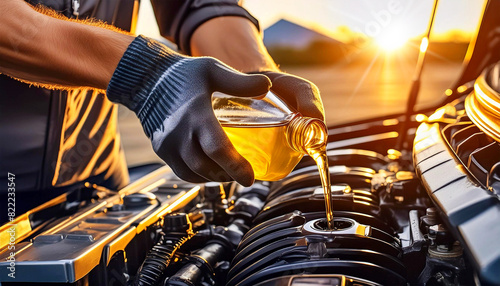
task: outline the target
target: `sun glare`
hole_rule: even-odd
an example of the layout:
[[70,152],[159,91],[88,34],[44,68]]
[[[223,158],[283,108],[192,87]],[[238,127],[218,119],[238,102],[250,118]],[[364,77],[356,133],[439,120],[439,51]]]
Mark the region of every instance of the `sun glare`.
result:
[[408,40],[408,37],[403,30],[395,29],[393,30],[389,30],[377,37],[375,37],[375,40],[378,46],[384,50],[388,52],[392,52],[401,48],[405,45]]

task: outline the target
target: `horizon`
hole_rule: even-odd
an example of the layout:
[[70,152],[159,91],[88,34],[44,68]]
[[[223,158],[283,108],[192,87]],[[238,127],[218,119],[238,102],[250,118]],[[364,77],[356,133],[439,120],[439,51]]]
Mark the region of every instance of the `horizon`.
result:
[[[430,16],[433,1],[427,0],[418,1],[410,0],[403,2],[399,0],[370,1],[364,0],[352,0],[347,4],[340,0],[315,0],[318,5],[312,5],[308,2],[303,0],[275,0],[271,1],[261,0],[245,0],[242,5],[251,12],[259,21],[263,31],[282,19],[286,20],[344,43],[350,43],[361,39],[365,42],[396,40],[392,45],[400,45],[420,39],[425,33]],[[430,40],[434,42],[469,42],[477,29],[485,1],[449,0],[440,0],[438,7]],[[136,33],[159,39],[161,38],[150,1],[141,1],[137,28]],[[285,2],[295,4],[293,5],[284,5]]]
[[[352,40],[356,40],[357,37],[362,36],[366,42],[374,41],[376,39],[361,35],[357,34],[356,32],[351,30],[348,26],[339,26],[338,28],[344,34],[343,39],[339,39],[336,34],[326,33],[324,29],[318,29],[318,27],[307,27],[300,24],[291,19],[284,18],[280,18],[265,28],[263,31],[264,32],[276,24],[281,21],[285,21],[311,31],[315,32],[324,36],[341,42],[345,44],[349,44],[349,41],[345,42],[345,38],[349,38],[349,34]],[[466,32],[462,30],[457,29],[453,29],[438,35],[434,34],[432,38],[432,42],[455,43],[467,43],[470,41],[470,37],[474,34],[471,32]],[[412,37],[407,40],[409,42],[419,42],[423,35],[417,35],[419,36]]]
[[[404,41],[421,38],[426,32],[432,8],[433,1],[429,0],[418,1],[412,0],[405,1],[397,0],[373,1],[361,0],[351,0],[348,4],[340,0],[316,0],[312,6],[309,1],[297,0],[275,0],[271,1],[259,0],[245,0],[243,4],[260,22],[263,31],[281,19],[287,20],[314,31],[344,42],[349,42],[360,37],[368,39],[387,38],[400,38]],[[469,41],[477,29],[480,17],[484,8],[485,1],[449,0],[441,0],[438,5],[430,40],[442,42],[452,42],[457,40],[461,42]]]

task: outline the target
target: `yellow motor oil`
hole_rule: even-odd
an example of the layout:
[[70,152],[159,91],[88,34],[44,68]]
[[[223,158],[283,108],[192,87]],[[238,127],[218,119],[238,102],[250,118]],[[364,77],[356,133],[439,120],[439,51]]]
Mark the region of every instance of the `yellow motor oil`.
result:
[[287,126],[252,127],[246,126],[230,126],[222,125],[224,130],[235,148],[242,156],[250,162],[255,174],[255,179],[269,181],[275,181],[283,178],[291,172],[303,156],[303,153],[295,151],[288,146],[286,135]]

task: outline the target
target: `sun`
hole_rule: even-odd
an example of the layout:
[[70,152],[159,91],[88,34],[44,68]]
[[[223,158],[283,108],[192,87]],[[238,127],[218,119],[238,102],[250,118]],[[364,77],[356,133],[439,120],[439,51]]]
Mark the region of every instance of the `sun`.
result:
[[407,35],[405,34],[403,30],[399,29],[392,29],[386,31],[380,35],[374,38],[378,46],[385,51],[389,52],[393,52],[401,48],[407,43],[409,39]]

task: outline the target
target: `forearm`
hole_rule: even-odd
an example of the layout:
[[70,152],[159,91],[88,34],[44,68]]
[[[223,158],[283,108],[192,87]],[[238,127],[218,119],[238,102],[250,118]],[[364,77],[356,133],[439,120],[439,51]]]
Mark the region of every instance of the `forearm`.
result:
[[1,17],[0,18],[0,72],[19,79],[29,82],[51,86],[62,86],[67,87],[86,86],[101,89],[105,89],[121,57],[132,40],[132,36],[117,32],[109,29],[51,17],[37,12],[20,0],[2,0],[0,4]]
[[259,33],[254,25],[247,19],[240,17],[235,17],[228,16],[215,18],[201,25],[194,33],[191,40],[191,49],[193,56],[211,56],[217,58],[236,69],[243,72],[268,71],[270,70],[277,71],[277,67],[264,45]]

